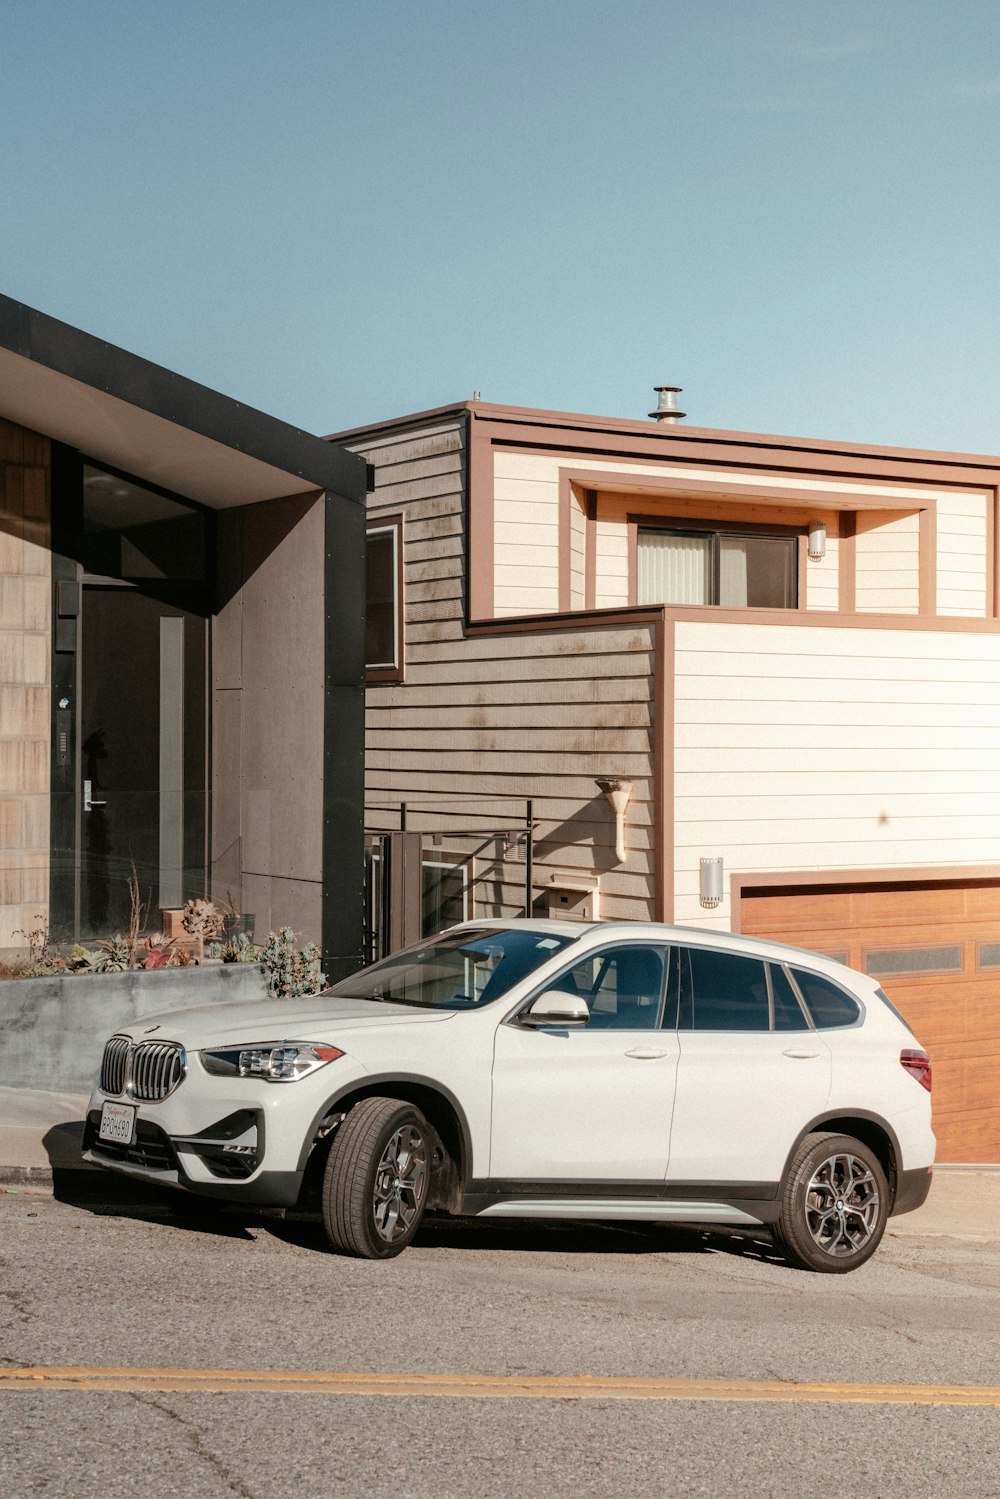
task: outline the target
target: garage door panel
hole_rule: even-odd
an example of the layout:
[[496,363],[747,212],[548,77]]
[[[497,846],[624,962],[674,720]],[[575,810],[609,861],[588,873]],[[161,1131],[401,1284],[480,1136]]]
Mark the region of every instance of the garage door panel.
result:
[[849,964],[875,977],[932,1057],[934,1068],[934,1117],[941,1161],[1000,1162],[1000,881],[954,883],[921,883],[886,889],[883,884],[798,893],[793,888],[744,890],[740,926],[744,932],[846,957]]

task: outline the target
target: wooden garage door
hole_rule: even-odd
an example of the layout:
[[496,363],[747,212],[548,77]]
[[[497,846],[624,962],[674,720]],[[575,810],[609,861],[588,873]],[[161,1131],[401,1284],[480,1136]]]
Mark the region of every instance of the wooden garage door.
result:
[[975,883],[953,881],[929,883],[743,888],[740,929],[747,934],[760,935],[829,954],[876,978],[931,1055],[934,1071],[933,1112],[939,1160],[946,1162],[1000,1162],[1000,881]]

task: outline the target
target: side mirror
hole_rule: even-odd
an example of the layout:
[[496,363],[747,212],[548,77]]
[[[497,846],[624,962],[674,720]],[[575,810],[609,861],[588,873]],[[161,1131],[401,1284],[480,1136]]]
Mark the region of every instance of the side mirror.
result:
[[529,1007],[518,1016],[519,1023],[530,1027],[553,1026],[566,1027],[587,1025],[590,1017],[589,1009],[584,999],[567,991],[549,990],[536,998]]

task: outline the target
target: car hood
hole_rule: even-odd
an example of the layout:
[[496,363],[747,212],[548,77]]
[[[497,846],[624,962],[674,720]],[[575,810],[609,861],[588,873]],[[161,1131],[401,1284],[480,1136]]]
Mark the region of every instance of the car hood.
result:
[[348,1032],[378,1026],[436,1023],[454,1018],[455,1011],[424,1010],[398,1004],[323,995],[288,1000],[241,1002],[198,1007],[141,1017],[118,1031],[137,1041],[147,1039],[179,1042],[188,1050],[248,1043],[287,1040],[338,1040]]

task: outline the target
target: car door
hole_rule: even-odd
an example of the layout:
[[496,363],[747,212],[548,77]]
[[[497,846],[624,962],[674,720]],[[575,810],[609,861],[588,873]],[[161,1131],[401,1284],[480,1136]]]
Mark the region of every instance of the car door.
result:
[[678,1027],[679,1053],[668,1179],[669,1184],[737,1184],[768,1187],[779,1182],[791,1146],[804,1126],[823,1110],[831,1091],[832,1053],[804,1011],[782,965],[722,949],[691,945],[676,949],[680,989]]
[[490,1167],[491,1180],[512,1184],[640,1184],[662,1186],[669,1155],[670,1126],[678,1048],[676,1030],[660,1028],[670,951],[662,945],[629,943],[603,947],[551,981],[537,995],[553,990],[568,991],[585,999],[591,1015],[585,1026],[532,1028],[513,1016],[497,1028],[494,1046]]

